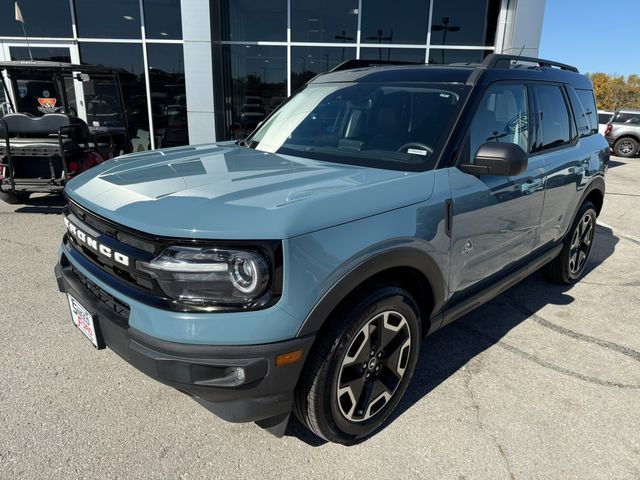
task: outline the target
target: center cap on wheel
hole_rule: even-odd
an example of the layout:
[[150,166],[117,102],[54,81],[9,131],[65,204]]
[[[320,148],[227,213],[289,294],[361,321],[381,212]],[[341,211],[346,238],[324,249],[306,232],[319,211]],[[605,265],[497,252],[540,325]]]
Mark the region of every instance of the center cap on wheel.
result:
[[368,369],[371,371],[373,371],[377,365],[378,361],[379,360],[375,357],[374,357],[370,359],[368,363]]

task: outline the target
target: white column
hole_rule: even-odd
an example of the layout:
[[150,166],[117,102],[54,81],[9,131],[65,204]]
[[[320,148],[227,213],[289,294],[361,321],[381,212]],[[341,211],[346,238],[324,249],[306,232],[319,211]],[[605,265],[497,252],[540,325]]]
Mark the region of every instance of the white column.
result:
[[[501,19],[504,18],[504,23],[499,24],[499,29],[504,29],[504,34],[502,46],[502,53],[516,55],[530,56],[537,57],[539,53],[540,42],[545,9],[546,0],[509,0],[506,15],[501,15]],[[497,45],[498,51],[501,45]]]
[[211,37],[211,28],[209,0],[181,0],[182,29],[184,42],[184,64],[187,104],[187,113],[190,144],[197,144],[210,143],[216,141],[215,132],[214,101],[213,94],[213,75]]

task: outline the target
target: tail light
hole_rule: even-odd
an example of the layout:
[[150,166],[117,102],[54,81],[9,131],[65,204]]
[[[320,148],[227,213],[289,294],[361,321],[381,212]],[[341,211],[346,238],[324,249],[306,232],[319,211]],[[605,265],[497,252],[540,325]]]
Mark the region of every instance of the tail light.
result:
[[605,131],[605,135],[609,135],[611,132],[613,128],[613,126],[614,125],[610,124],[608,125],[607,126]]

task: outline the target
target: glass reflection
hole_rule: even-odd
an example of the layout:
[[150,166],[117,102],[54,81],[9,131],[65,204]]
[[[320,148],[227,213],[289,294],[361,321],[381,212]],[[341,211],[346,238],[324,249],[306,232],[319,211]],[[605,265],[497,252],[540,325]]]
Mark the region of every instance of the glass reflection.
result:
[[291,24],[293,41],[312,42],[328,42],[345,43],[354,42],[356,37],[358,10],[358,0],[325,0],[321,2],[314,0],[291,0]]
[[423,64],[425,63],[426,49],[383,48],[361,48],[360,53],[360,58],[370,60],[389,60]]
[[[85,43],[79,43],[81,62],[85,64],[102,65],[121,68],[125,71],[120,76],[125,106],[125,110],[133,151],[142,151],[150,148],[150,139],[142,46],[137,44]],[[118,99],[116,87],[111,81],[96,82],[92,90],[85,82],[85,95],[88,120],[90,124],[94,121],[118,122],[117,114],[120,110],[117,106]]]
[[294,92],[312,78],[321,73],[327,72],[339,64],[345,61],[356,57],[356,49],[347,47],[292,47],[291,52],[291,84],[292,92]]
[[431,45],[494,45],[498,17],[500,9],[500,0],[434,0],[433,8]]
[[138,0],[75,0],[78,35],[87,38],[141,38],[141,32],[140,9]]
[[182,45],[166,44],[147,44],[148,56],[154,131],[156,148],[179,146],[188,144],[188,131],[186,97],[183,52]]
[[[68,47],[31,47],[31,53],[33,60],[40,61],[52,61],[57,62],[70,63],[71,61],[70,51]],[[30,60],[29,49],[26,47],[10,47],[10,52],[11,60],[14,61],[18,60],[23,61]]]
[[[429,0],[405,0],[400,8],[391,8],[389,2],[385,0],[367,0],[364,4],[361,19],[362,43],[426,44],[429,7]],[[382,42],[382,38],[387,39]]]
[[468,50],[446,49],[437,49],[431,48],[429,55],[429,63],[434,64],[474,63],[481,63],[487,55],[493,52],[492,50]]
[[[21,0],[19,4],[28,37],[73,37],[69,0],[28,1]],[[20,23],[15,20],[15,2],[6,0],[0,3],[0,31],[3,36],[12,36],[24,38],[24,34]]]
[[287,17],[287,0],[262,0],[258,2],[250,0],[222,0],[220,3],[222,40],[247,41],[286,41]]
[[144,8],[145,32],[146,38],[159,39],[182,39],[182,34],[181,15],[180,0],[144,0]]
[[231,139],[244,138],[280,104],[286,99],[286,47],[244,45],[225,45],[222,47],[224,80],[224,108],[226,137]]

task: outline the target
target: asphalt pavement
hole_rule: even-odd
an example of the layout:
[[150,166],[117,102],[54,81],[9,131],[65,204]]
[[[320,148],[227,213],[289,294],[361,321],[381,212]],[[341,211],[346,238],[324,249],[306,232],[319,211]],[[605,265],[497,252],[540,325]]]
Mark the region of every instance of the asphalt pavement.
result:
[[537,273],[502,295],[425,340],[414,380],[398,411],[379,434],[352,448],[321,442],[293,421],[285,437],[279,440],[252,424],[231,424],[218,419],[184,395],[147,378],[107,349],[99,352],[72,326],[65,297],[57,291],[53,270],[63,229],[60,197],[40,196],[19,207],[0,203],[0,479],[76,479],[200,478],[373,479],[381,478],[486,479],[640,479],[640,209],[640,159],[613,159],[608,173],[607,194],[587,275],[578,285],[568,288],[546,284]]

